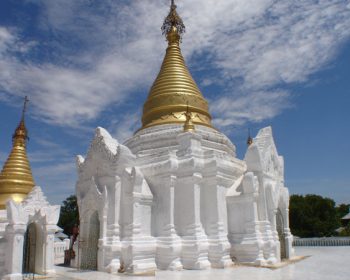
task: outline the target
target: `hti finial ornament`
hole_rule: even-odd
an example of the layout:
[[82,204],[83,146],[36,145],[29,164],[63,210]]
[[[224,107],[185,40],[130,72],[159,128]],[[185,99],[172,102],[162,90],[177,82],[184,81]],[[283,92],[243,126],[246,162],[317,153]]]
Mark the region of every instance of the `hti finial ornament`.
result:
[[12,138],[14,143],[16,142],[17,144],[21,146],[25,146],[26,140],[29,140],[27,129],[26,130],[24,119],[25,113],[27,109],[27,105],[29,101],[28,97],[26,96],[25,95],[24,102],[22,112],[22,114],[20,122],[15,131]]
[[24,98],[24,101],[22,113],[22,119],[24,119],[24,116],[27,109],[27,104],[29,101],[28,97],[26,95]]
[[171,0],[171,2],[170,11],[168,15],[165,19],[163,24],[161,28],[162,32],[163,35],[167,35],[173,30],[171,29],[175,29],[178,35],[181,37],[182,34],[185,33],[185,26],[181,18],[178,14],[176,10],[177,6],[175,4],[174,0]]

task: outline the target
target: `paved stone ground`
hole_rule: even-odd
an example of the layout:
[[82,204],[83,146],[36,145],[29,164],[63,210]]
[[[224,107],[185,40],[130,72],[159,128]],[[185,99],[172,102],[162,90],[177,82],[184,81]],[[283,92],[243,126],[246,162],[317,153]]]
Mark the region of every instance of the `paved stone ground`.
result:
[[174,272],[168,271],[157,271],[155,276],[142,276],[110,275],[110,274],[98,272],[82,272],[69,268],[57,267],[57,276],[49,279],[64,280],[74,279],[103,280],[141,280],[139,279],[152,280],[159,279],[164,280],[210,280],[214,279],[221,280],[350,280],[350,246],[345,247],[296,247],[296,254],[299,256],[310,256],[302,260],[276,269],[241,266],[236,266],[226,269],[213,269],[202,271],[190,271],[186,270]]

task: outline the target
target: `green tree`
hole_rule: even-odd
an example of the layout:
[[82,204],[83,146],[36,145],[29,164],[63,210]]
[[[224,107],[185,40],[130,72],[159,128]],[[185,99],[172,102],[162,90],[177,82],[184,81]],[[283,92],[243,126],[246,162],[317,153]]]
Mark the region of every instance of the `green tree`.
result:
[[350,223],[347,221],[342,220],[343,217],[349,213],[350,205],[350,204],[341,204],[336,207],[337,215],[338,218],[341,222],[341,224],[343,228],[339,233],[340,236],[350,236]]
[[335,230],[340,227],[340,220],[337,214],[335,203],[332,199],[323,197],[316,195],[309,194],[304,196],[300,195],[292,195],[290,199],[290,227],[293,234],[300,237],[319,237],[335,235],[336,234]]
[[336,207],[337,217],[340,219],[349,213],[350,204],[341,204]]
[[72,195],[67,198],[62,203],[58,225],[59,227],[63,228],[65,234],[69,235],[69,237],[72,233],[72,230],[74,226],[75,225],[79,225],[79,214],[78,210],[77,199],[75,195]]
[[339,236],[350,236],[350,223],[345,227],[344,228],[339,234]]

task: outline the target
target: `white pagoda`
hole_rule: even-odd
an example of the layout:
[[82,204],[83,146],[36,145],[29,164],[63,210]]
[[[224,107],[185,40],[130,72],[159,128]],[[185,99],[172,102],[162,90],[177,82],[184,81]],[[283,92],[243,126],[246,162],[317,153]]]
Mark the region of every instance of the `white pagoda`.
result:
[[237,159],[234,144],[222,133],[213,127],[207,103],[187,68],[180,50],[181,37],[185,27],[176,10],[176,6],[172,3],[169,15],[165,19],[162,29],[168,41],[168,45],[160,71],[151,88],[143,109],[142,127],[122,145],[103,128],[98,127],[86,157],[77,156],[78,180],[76,188],[80,217],[80,237],[75,246],[76,254],[75,265],[83,269],[94,269],[111,273],[124,272],[132,274],[145,273],[158,269],[166,270],[224,268],[235,263],[246,263],[258,265],[273,264],[293,256],[292,239],[288,222],[289,193],[284,184],[284,159],[277,152],[270,127],[262,128],[254,139],[249,139],[249,145],[244,160]]
[[43,193],[40,187],[35,185],[27,155],[27,144],[28,134],[24,117],[25,110],[28,99],[26,97],[21,120],[13,136],[13,147],[0,173],[0,279],[5,280],[20,280],[24,279],[26,275],[43,274],[55,274],[55,233],[58,229],[57,224],[60,212],[60,205],[50,205]]

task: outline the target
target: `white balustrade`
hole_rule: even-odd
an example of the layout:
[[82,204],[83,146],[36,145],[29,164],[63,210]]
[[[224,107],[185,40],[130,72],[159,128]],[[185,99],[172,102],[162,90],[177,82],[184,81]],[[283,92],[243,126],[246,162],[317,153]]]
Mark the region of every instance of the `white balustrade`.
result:
[[57,264],[62,264],[64,263],[65,251],[69,249],[70,241],[70,239],[65,239],[62,241],[56,241],[54,244],[54,262],[57,266]]
[[294,238],[293,242],[293,246],[350,246],[350,237],[322,237],[318,238]]

